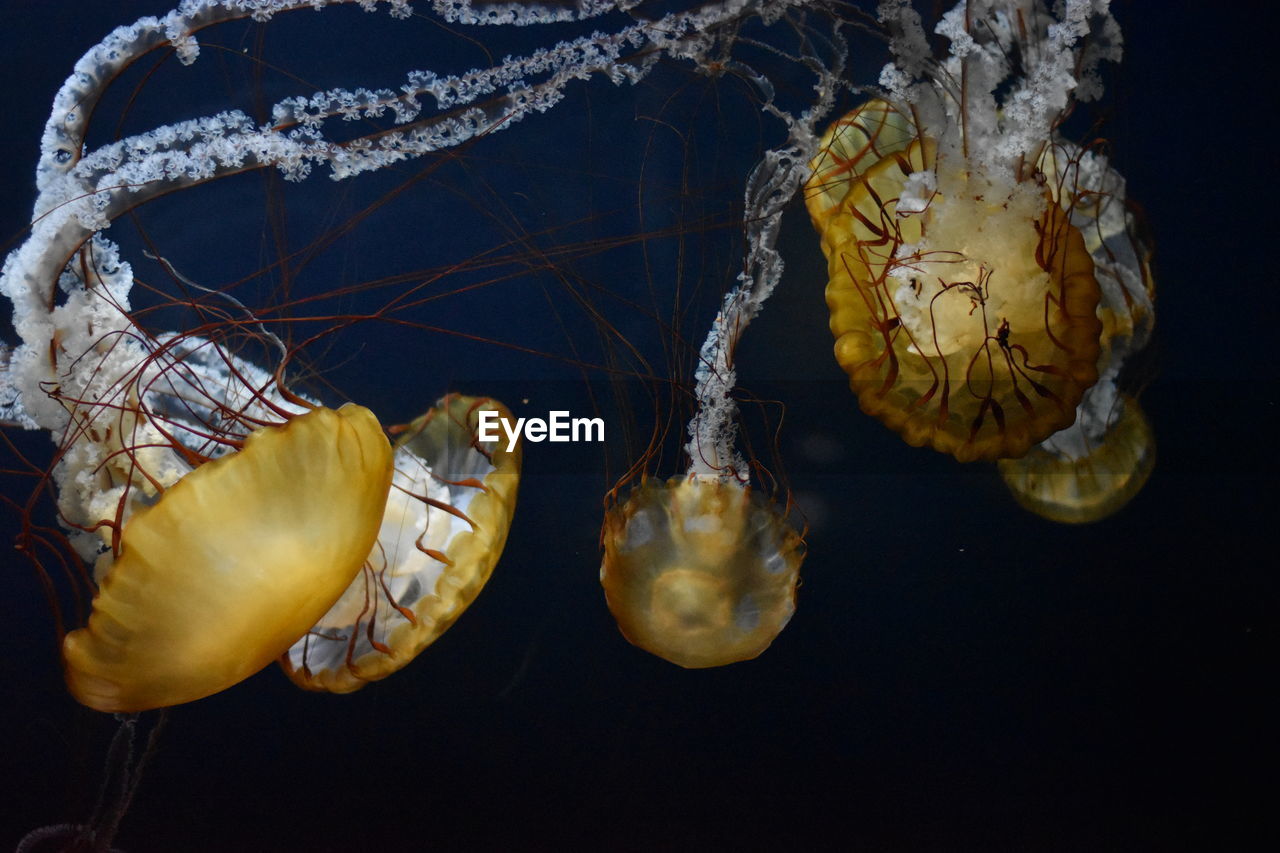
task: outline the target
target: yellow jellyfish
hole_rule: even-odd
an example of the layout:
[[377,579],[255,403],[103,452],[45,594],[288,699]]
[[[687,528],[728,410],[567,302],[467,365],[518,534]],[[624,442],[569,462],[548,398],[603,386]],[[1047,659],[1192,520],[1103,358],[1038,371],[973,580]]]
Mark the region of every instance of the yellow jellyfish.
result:
[[[915,446],[927,444],[962,461],[1017,456],[1071,422],[1084,391],[1096,380],[1100,324],[1096,316],[1099,292],[1090,255],[1069,217],[1033,180],[1003,185],[956,157],[938,160],[936,141],[921,133],[905,134],[908,116],[886,117],[892,106],[874,101],[829,130],[822,141],[806,196],[829,263],[828,301],[836,355],[863,407]],[[885,156],[865,168],[866,156],[848,170],[847,191],[841,196],[831,177],[833,164],[849,160],[847,149],[860,150],[871,126],[891,129],[875,152]],[[852,127],[853,145],[842,141]]]
[[251,432],[240,451],[202,465],[167,489],[153,506],[139,508],[122,528],[118,556],[103,577],[86,627],[69,633],[62,644],[67,684],[77,701],[103,712],[132,712],[188,702],[219,692],[257,672],[285,651],[332,605],[362,566],[376,538],[392,476],[392,450],[372,412],[350,404],[337,411],[319,408],[279,425]]
[[677,476],[666,482],[646,480],[607,512],[602,536],[604,548],[601,580],[609,607],[627,641],[686,669],[712,667],[755,658],[767,648],[793,616],[798,575],[804,552],[802,540],[763,497],[736,482],[712,478]]
[[[514,510],[521,463],[520,445],[508,451],[506,435],[497,425],[512,418],[505,406],[491,399],[450,395],[405,428],[395,444],[395,474],[377,540],[364,566],[337,602],[279,659],[283,669],[296,684],[309,690],[349,693],[401,669],[449,628],[481,592],[503,550]],[[486,421],[496,441],[480,440]]]
[[1089,441],[1083,437],[1083,428],[1074,426],[1063,431],[1019,459],[999,460],[998,465],[1002,478],[1020,505],[1047,519],[1064,523],[1088,523],[1107,517],[1126,505],[1144,486],[1155,465],[1155,445],[1150,425],[1136,400],[1126,395],[1114,401],[1117,409],[1105,434],[1097,440]]

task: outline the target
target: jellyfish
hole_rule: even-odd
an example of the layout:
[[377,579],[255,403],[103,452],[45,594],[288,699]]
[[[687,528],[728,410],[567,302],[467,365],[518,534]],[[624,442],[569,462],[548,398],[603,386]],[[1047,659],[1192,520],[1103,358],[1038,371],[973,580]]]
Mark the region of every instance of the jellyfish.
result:
[[101,578],[87,626],[69,633],[63,643],[67,682],[75,699],[99,711],[133,712],[189,702],[219,692],[257,672],[283,653],[334,603],[360,569],[376,539],[392,476],[391,449],[374,415],[365,408],[350,405],[336,411],[320,407],[281,426],[261,428],[248,436],[242,449],[200,466],[167,489],[153,505],[138,510],[123,526],[117,555]]
[[505,441],[482,441],[478,435],[483,416],[511,421],[510,411],[496,401],[453,394],[440,400],[437,405],[412,423],[396,430],[394,476],[377,540],[361,570],[335,603],[280,659],[280,665],[295,684],[308,689],[346,694],[398,671],[443,634],[475,600],[487,582],[503,550],[514,509],[520,466],[520,444],[509,450]]
[[[608,605],[623,636],[634,645],[685,668],[714,667],[756,658],[769,647],[792,618],[804,550],[803,535],[792,527],[787,499],[776,503],[752,485],[752,474],[771,482],[773,476],[739,450],[740,410],[734,395],[737,381],[735,354],[746,331],[782,278],[785,264],[776,247],[781,215],[809,176],[808,162],[819,145],[815,127],[832,108],[843,61],[842,42],[833,58],[804,57],[804,66],[816,75],[817,101],[799,116],[787,115],[788,137],[781,146],[765,151],[747,178],[744,203],[747,214],[747,261],[736,285],[727,292],[698,352],[692,395],[695,409],[685,428],[686,471],[663,482],[642,475],[638,484],[609,493],[601,538],[604,552],[600,576]],[[621,485],[635,477],[633,468]]]
[[1000,460],[998,466],[1002,478],[1019,504],[1028,510],[1049,520],[1065,523],[1089,523],[1108,517],[1123,508],[1145,485],[1155,466],[1155,443],[1151,427],[1138,401],[1130,395],[1112,396],[1110,406],[1096,415],[1083,409],[1075,425],[1047,439],[1019,459]]
[[1102,325],[1097,315],[1100,293],[1092,256],[1078,227],[1048,186],[1041,162],[1072,99],[1097,97],[1096,65],[1119,54],[1114,23],[1103,4],[1067,2],[1057,22],[1040,2],[969,2],[943,16],[937,31],[951,40],[951,56],[938,63],[928,56],[918,16],[904,3],[883,3],[880,18],[895,32],[895,60],[881,74],[887,97],[873,100],[830,128],[815,159],[806,198],[829,263],[828,303],[836,354],[862,407],[916,446],[927,445],[965,461],[1021,456],[1037,443],[1069,425],[1086,390],[1096,381]]
[[608,605],[627,641],[685,668],[713,667],[755,658],[770,645],[794,614],[796,586],[804,551],[800,536],[760,494],[726,481],[693,479],[677,476],[666,482],[647,480],[606,514],[603,537],[605,552],[601,575]]

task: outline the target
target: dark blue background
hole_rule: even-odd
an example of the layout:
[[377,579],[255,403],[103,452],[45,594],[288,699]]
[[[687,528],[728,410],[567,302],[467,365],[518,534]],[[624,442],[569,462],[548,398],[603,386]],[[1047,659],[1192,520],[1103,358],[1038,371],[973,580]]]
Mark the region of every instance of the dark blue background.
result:
[[[638,400],[655,382],[606,383],[607,373],[523,350],[638,370],[616,341],[605,343],[572,296],[576,291],[637,345],[659,375],[686,368],[738,256],[732,218],[745,170],[778,129],[754,112],[742,86],[666,67],[635,90],[592,81],[553,112],[479,143],[425,175],[324,251],[296,260],[298,293],[466,260],[515,238],[517,263],[456,273],[444,287],[501,280],[422,308],[413,318],[447,330],[425,335],[361,325],[308,352],[330,403],[353,397],[390,422],[408,420],[446,390],[496,394],[525,415],[564,405],[610,418],[610,451],[528,445],[519,509],[506,554],[486,592],[459,623],[405,672],[348,697],[302,694],[273,668],[222,694],[174,711],[117,842],[125,850],[371,850],[374,846],[665,849],[820,841],[897,849],[1192,849],[1260,846],[1276,832],[1262,810],[1274,762],[1275,592],[1272,580],[1277,386],[1272,255],[1277,137],[1261,40],[1265,4],[1118,3],[1127,43],[1124,65],[1110,69],[1101,131],[1155,235],[1159,330],[1143,402],[1156,430],[1160,459],[1148,487],[1118,516],[1087,528],[1058,527],[1020,511],[989,466],[966,466],[906,445],[858,411],[831,356],[816,241],[800,208],[786,217],[787,277],[739,352],[746,387],[788,404],[780,465],[811,524],[798,615],[758,661],[688,673],[628,646],[614,628],[597,583],[600,495],[645,443],[612,395]],[[222,108],[254,109],[242,49],[302,78],[263,73],[267,101],[328,86],[395,85],[414,67],[460,72],[485,61],[475,44],[432,25],[331,10],[296,13],[266,29],[238,23],[213,32],[196,68],[138,69],[98,114],[95,141]],[[77,706],[62,688],[52,620],[31,566],[17,553],[0,560],[0,845],[41,824],[84,819],[95,798],[112,720]],[[423,163],[337,185],[318,174],[299,187],[247,176],[150,205],[139,217],[154,243],[191,279],[222,287],[280,257],[265,213],[284,211],[291,249],[417,175]],[[152,2],[91,3],[0,2],[5,131],[0,140],[0,235],[20,235],[33,197],[30,180],[47,105],[79,54],[112,26],[165,10]],[[137,229],[122,221],[111,230],[144,280],[165,281],[141,255]],[[498,57],[560,36],[476,32]],[[605,251],[601,242],[665,227],[681,234]],[[869,79],[884,57],[863,39],[855,79]],[[48,460],[47,437],[13,437],[33,460]],[[30,481],[7,476],[5,494],[26,496]],[[280,278],[241,284],[247,302]],[[0,542],[10,542],[17,522],[6,512]]]

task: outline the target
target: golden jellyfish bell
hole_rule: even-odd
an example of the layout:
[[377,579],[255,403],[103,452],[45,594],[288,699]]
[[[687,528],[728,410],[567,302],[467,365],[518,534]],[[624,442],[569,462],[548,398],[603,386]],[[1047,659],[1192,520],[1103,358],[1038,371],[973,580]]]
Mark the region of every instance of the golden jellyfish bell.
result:
[[741,484],[713,479],[676,477],[667,482],[645,481],[606,514],[603,533],[604,557],[600,575],[608,604],[624,637],[634,645],[686,668],[713,667],[755,658],[767,648],[790,620],[795,608],[795,594],[804,543],[767,501]]
[[829,264],[827,295],[836,354],[861,405],[914,446],[928,445],[966,461],[1022,455],[1034,444],[1071,423],[1084,391],[1096,380],[1099,349],[1098,288],[1090,255],[1067,214],[1032,180],[1004,186],[957,162],[939,162],[932,139],[896,132],[885,156],[873,165],[851,169],[848,190],[829,211],[824,200],[837,195],[828,178],[821,194],[812,186],[839,143],[836,134],[817,155],[807,195]]
[[372,412],[349,404],[337,411],[319,407],[280,426],[262,428],[249,435],[240,451],[202,465],[170,487],[153,506],[141,508],[122,528],[119,554],[102,581],[86,628],[68,633],[62,646],[68,687],[77,700],[100,711],[131,712],[184,703],[219,692],[252,675],[281,654],[331,606],[359,570],[376,537],[392,477],[391,448]]
[[1137,400],[1126,395],[1118,398],[1112,422],[1100,437],[1091,441],[1083,434],[1083,426],[1072,426],[1018,459],[999,460],[998,467],[1002,478],[1020,505],[1046,519],[1067,524],[1091,523],[1110,516],[1123,507],[1142,489],[1154,468],[1156,453],[1152,430]]
[[[447,630],[479,595],[503,551],[514,511],[521,464],[520,446],[507,450],[507,435],[498,422],[514,420],[505,406],[495,400],[454,395],[441,399],[433,409],[403,428],[395,446],[395,474],[378,536],[363,568],[337,602],[280,658],[281,667],[297,685],[312,690],[347,693],[398,671]],[[481,427],[488,423],[487,433],[498,440],[481,441]]]

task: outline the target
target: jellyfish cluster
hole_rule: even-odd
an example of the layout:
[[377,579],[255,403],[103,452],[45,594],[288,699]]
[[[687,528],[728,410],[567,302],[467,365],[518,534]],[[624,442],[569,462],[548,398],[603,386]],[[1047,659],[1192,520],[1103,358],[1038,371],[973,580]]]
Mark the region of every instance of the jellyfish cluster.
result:
[[1153,437],[1135,398],[1117,391],[1123,363],[1148,343],[1154,318],[1149,255],[1125,195],[1125,183],[1100,151],[1085,149],[1061,136],[1060,128],[1075,102],[1099,96],[1098,64],[1120,58],[1119,30],[1103,3],[1066,3],[1059,19],[1037,3],[968,2],[946,13],[935,31],[950,40],[950,54],[939,60],[928,54],[919,17],[906,3],[882,3],[881,17],[895,34],[895,60],[881,73],[882,92],[830,126],[820,143],[806,188],[806,203],[829,265],[827,299],[836,355],[862,408],[916,446],[926,445],[964,461],[998,460],[1001,474],[1020,504],[1047,518],[1067,522],[1095,521],[1119,509],[1141,488],[1154,463]]
[[[919,17],[906,0],[883,0],[874,16],[817,0],[727,1],[656,15],[627,0],[542,4],[436,0],[430,12],[461,28],[604,19],[616,25],[457,76],[414,71],[399,90],[335,89],[280,100],[265,125],[235,111],[189,119],[89,149],[84,142],[94,106],[122,69],[161,48],[194,63],[205,26],[337,4],[295,0],[187,0],[170,14],[120,27],[86,53],[57,95],[42,138],[35,206],[27,239],[6,259],[0,289],[12,301],[17,344],[0,346],[0,416],[8,425],[49,431],[57,448],[48,474],[68,548],[92,571],[92,614],[61,640],[67,683],[76,700],[101,711],[135,711],[190,702],[225,689],[275,662],[304,689],[348,693],[400,670],[449,628],[478,596],[498,563],[512,525],[523,450],[480,438],[481,415],[513,418],[496,399],[449,394],[413,423],[387,429],[359,402],[297,391],[289,350],[241,300],[224,295],[225,328],[152,332],[131,309],[134,273],[106,232],[113,220],[156,196],[252,169],[275,169],[294,182],[321,168],[343,181],[523,125],[525,133],[548,132],[540,120],[578,79],[601,75],[620,86],[637,83],[659,59],[690,64],[706,74],[735,73],[756,87],[761,112],[783,130],[749,175],[743,193],[745,257],[695,358],[681,471],[657,472],[637,463],[605,499],[600,576],[608,605],[627,641],[683,667],[702,668],[752,659],[766,650],[793,615],[805,540],[789,504],[741,445],[735,357],[739,342],[776,287],[789,286],[776,243],[783,212],[802,195],[828,262],[827,300],[838,360],[861,407],[914,445],[927,445],[963,461],[994,460],[1020,504],[1050,519],[1087,522],[1114,512],[1139,491],[1154,463],[1152,431],[1124,380],[1124,363],[1150,340],[1154,316],[1149,257],[1119,175],[1099,149],[1069,142],[1059,131],[1074,103],[1099,96],[1098,64],[1119,59],[1120,35],[1106,0],[1065,0],[1053,14],[1041,0],[971,0],[957,4],[936,26],[950,53],[934,57]],[[784,57],[813,80],[803,104],[787,102],[745,56],[758,44],[738,36],[746,21],[792,34]],[[875,27],[894,52],[876,84],[847,79],[848,32]],[[389,117],[390,129],[339,139],[334,122]],[[410,15],[408,0],[359,0],[365,10]],[[855,96],[863,103],[825,128],[839,104]]]

